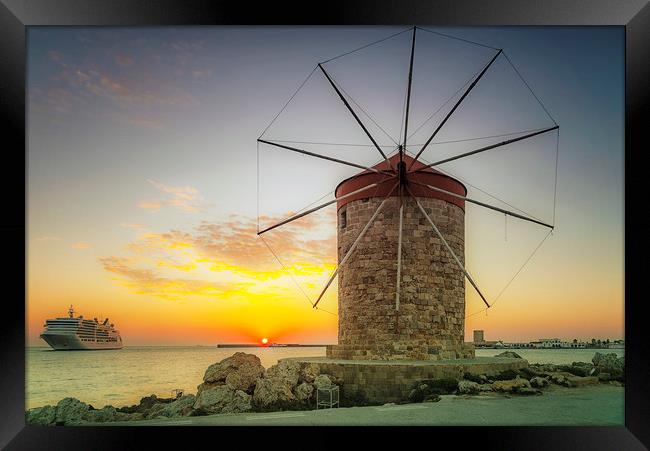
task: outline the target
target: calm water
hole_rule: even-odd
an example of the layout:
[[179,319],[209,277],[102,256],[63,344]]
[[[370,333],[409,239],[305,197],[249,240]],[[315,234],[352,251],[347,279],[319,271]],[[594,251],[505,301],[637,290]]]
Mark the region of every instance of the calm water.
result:
[[[284,357],[325,356],[325,347],[301,348],[238,348],[190,347],[126,347],[120,350],[55,352],[48,348],[27,348],[27,391],[26,395],[27,409],[48,404],[54,405],[64,397],[75,397],[100,409],[105,405],[122,406],[138,403],[141,397],[152,394],[162,397],[170,397],[172,389],[181,388],[188,393],[195,393],[207,367],[239,351],[255,354],[260,358],[263,366],[268,368]],[[570,363],[574,361],[590,362],[596,350],[576,349],[521,350],[514,350],[531,363]],[[476,356],[493,356],[503,351],[494,349],[480,349],[476,351]],[[613,352],[622,357],[624,349],[598,350],[598,352]]]

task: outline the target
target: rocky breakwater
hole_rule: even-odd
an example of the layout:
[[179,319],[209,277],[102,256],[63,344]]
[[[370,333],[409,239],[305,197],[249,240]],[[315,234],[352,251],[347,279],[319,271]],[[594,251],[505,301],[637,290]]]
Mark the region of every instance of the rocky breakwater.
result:
[[[448,395],[469,396],[485,394],[518,395],[542,395],[544,390],[554,385],[569,388],[601,384],[609,384],[621,386],[624,382],[624,358],[618,356],[614,353],[604,354],[596,353],[591,362],[574,362],[570,365],[540,364],[532,364],[528,367],[518,370],[509,370],[492,376],[482,375],[464,374],[460,380],[450,379],[424,380],[415,384],[408,397],[402,402],[435,402],[440,400],[440,395]],[[512,351],[506,351],[494,357],[521,358],[518,354]]]
[[204,373],[203,382],[198,386],[196,395],[190,394],[175,398],[159,398],[155,395],[143,397],[138,404],[117,408],[109,405],[97,410],[91,405],[74,398],[65,398],[58,402],[56,406],[49,405],[31,409],[26,412],[26,423],[36,425],[77,425],[206,415],[217,414],[234,414],[252,411],[257,412],[312,409],[316,407],[316,389],[330,387],[333,383],[333,378],[325,374],[320,374],[318,366],[312,365],[301,366],[292,360],[282,361],[266,370],[262,365],[259,358],[255,355],[238,352],[232,356],[209,366]]

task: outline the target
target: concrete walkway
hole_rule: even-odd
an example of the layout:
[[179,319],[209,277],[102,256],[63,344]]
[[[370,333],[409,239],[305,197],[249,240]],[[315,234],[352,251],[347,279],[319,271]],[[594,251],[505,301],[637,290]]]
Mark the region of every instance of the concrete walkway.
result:
[[598,425],[624,425],[624,388],[606,385],[577,388],[551,387],[540,396],[508,396],[495,394],[476,396],[443,396],[440,402],[430,403],[345,408],[311,411],[291,411],[264,413],[231,414],[112,423],[104,423],[104,425],[163,426],[227,426],[248,425],[289,426],[334,425],[350,426],[359,425],[569,425],[577,426]]

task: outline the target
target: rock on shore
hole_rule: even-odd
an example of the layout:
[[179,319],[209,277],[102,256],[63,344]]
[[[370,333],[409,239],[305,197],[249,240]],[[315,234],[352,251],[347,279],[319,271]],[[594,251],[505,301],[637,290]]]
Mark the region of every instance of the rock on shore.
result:
[[[137,405],[115,408],[109,405],[98,409],[77,399],[68,397],[59,401],[56,406],[47,405],[26,411],[26,423],[36,425],[70,425],[216,414],[255,411],[302,410],[315,408],[317,390],[330,387],[335,384],[341,386],[343,382],[325,374],[320,374],[319,366],[314,364],[300,364],[292,360],[283,360],[267,369],[262,366],[259,358],[255,355],[238,352],[233,355],[209,366],[206,370],[196,395],[190,394],[176,398],[159,398],[155,395],[144,396]],[[520,370],[509,370],[495,375],[467,374],[461,380],[451,379],[424,380],[415,384],[408,397],[402,402],[435,402],[441,400],[440,395],[456,394],[466,396],[475,396],[491,392],[499,392],[508,395],[539,395],[552,384],[570,388],[601,383],[621,385],[624,380],[624,360],[613,353],[607,354],[596,353],[591,362],[574,362],[570,365],[534,364]],[[518,354],[507,350],[496,357],[521,358]],[[365,405],[363,398],[345,401],[351,405]]]

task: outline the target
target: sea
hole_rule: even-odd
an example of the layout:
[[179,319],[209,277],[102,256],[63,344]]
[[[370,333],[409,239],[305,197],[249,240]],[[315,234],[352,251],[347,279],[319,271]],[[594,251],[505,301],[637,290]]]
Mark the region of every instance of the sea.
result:
[[[160,397],[171,397],[173,389],[182,389],[186,393],[195,393],[207,367],[239,351],[257,355],[264,367],[269,368],[282,358],[325,356],[325,347],[273,347],[219,348],[210,346],[168,347],[142,347],[128,347],[118,350],[84,351],[54,351],[47,347],[29,347],[26,351],[26,408],[54,405],[64,397],[74,397],[97,408],[109,405],[116,407],[137,404],[142,397],[154,394]],[[595,352],[624,354],[624,349],[513,349],[531,363],[569,364],[575,361],[590,362]],[[489,357],[504,351],[503,349],[477,349],[475,355]]]

